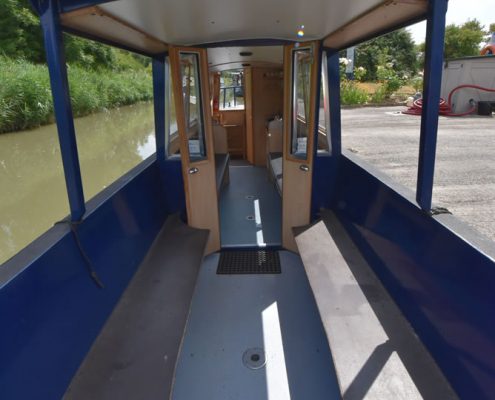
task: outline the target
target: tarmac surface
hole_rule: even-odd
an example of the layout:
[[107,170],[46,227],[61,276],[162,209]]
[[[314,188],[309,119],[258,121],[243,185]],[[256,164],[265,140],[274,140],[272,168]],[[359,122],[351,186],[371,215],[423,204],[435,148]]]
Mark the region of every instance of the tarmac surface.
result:
[[[439,117],[439,125],[433,197],[434,206],[445,207],[455,216],[491,240],[495,242],[495,117],[483,117],[474,115],[463,117]],[[398,183],[416,192],[417,168],[419,149],[420,117],[401,114],[406,108],[402,106],[394,107],[367,107],[342,110],[342,148],[352,151],[359,157],[384,173]]]

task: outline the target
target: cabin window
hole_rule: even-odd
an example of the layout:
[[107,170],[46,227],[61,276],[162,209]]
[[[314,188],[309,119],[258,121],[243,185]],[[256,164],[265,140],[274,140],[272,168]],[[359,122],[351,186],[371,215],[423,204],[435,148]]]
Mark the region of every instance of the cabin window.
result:
[[308,124],[310,116],[310,94],[311,76],[312,52],[311,48],[298,48],[293,50],[293,54],[292,96],[291,139],[291,143],[290,154],[296,158],[304,160],[307,159]]
[[201,105],[201,85],[199,73],[199,56],[197,53],[185,52],[180,52],[180,62],[181,66],[180,70],[182,86],[182,92],[184,108],[184,114],[186,130],[188,137],[189,160],[193,162],[202,160],[207,158],[206,150],[206,146],[203,117]]
[[321,83],[320,89],[319,108],[318,141],[317,139],[318,148],[318,153],[330,153],[331,149],[330,134],[330,109],[329,104],[328,81],[327,59],[325,55],[323,55],[322,60]]
[[168,157],[175,155],[180,154],[180,147],[175,107],[173,90],[172,86],[169,60],[167,57],[166,61],[167,67],[166,66],[165,89],[165,135],[166,153]]
[[220,110],[244,110],[244,78],[242,70],[229,70],[227,71],[222,71],[220,78],[220,87],[219,106]]

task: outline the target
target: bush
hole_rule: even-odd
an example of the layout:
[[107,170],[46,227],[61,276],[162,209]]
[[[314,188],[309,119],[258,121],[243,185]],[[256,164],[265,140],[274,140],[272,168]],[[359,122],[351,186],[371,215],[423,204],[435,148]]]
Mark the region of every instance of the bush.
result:
[[358,87],[355,82],[346,79],[342,79],[340,86],[340,96],[341,104],[346,105],[352,105],[363,104],[368,101],[368,95],[366,91]]
[[407,75],[400,75],[394,68],[394,62],[390,62],[383,65],[377,66],[377,76],[378,80],[383,82],[383,85],[385,89],[385,93],[386,97],[390,97],[390,95],[400,89],[404,85],[407,80]]
[[370,102],[373,103],[378,104],[383,103],[387,96],[386,95],[386,89],[384,85],[380,85],[380,87],[379,85],[373,94],[372,94],[370,98]]
[[418,75],[411,79],[410,83],[413,88],[414,88],[416,92],[421,92],[423,89],[423,77],[420,75]]
[[[36,127],[53,121],[53,109],[51,92],[47,68],[43,65],[36,65],[20,60],[14,61],[5,57],[0,57],[0,122],[0,133],[26,129]],[[96,70],[86,70],[78,66],[73,65],[68,67],[69,84],[73,111],[74,116],[80,116],[110,108],[151,100],[153,95],[152,91],[151,76],[148,70],[143,69],[139,70],[110,71],[106,69]]]

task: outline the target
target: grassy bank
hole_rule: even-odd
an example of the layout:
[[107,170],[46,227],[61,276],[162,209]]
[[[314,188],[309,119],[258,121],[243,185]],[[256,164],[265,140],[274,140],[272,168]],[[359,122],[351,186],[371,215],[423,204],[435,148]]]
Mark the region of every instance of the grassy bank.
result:
[[[43,65],[32,64],[21,60],[13,60],[0,56],[0,133],[26,129],[53,122],[53,107],[47,68]],[[152,99],[152,89],[151,74],[145,70],[139,70],[111,71],[106,69],[94,70],[86,70],[77,66],[68,66],[69,82],[74,116],[81,116],[106,109]]]

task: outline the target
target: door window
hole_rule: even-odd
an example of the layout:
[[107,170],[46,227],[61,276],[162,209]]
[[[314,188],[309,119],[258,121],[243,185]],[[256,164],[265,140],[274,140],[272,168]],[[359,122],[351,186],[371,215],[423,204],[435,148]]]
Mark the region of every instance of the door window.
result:
[[187,137],[188,137],[189,161],[192,162],[199,161],[207,158],[203,116],[201,106],[201,84],[199,74],[199,54],[190,52],[179,52],[181,69],[180,70],[182,86],[182,92],[184,108],[184,114]]
[[307,150],[308,134],[312,134],[308,132],[310,112],[310,103],[312,60],[313,56],[311,48],[295,48],[292,53],[293,68],[292,83],[292,97],[291,136],[291,141],[290,154],[297,159],[307,160],[308,156]]

